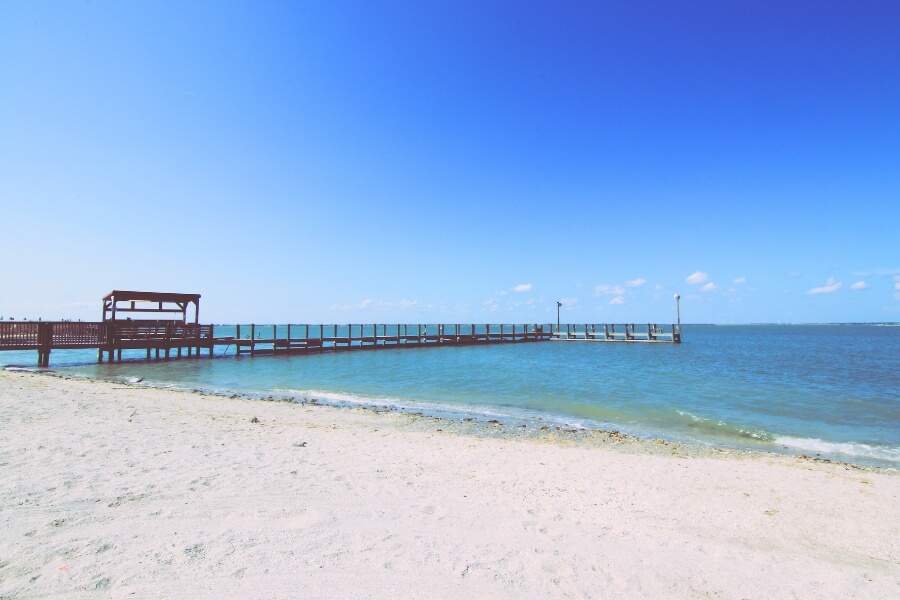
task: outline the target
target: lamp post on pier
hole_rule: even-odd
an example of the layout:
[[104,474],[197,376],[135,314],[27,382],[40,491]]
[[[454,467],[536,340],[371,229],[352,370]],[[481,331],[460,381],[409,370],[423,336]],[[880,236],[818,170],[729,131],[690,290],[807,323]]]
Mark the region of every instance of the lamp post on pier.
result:
[[677,320],[678,330],[680,334],[681,323],[680,325],[680,295],[676,293],[674,296],[675,301],[676,299],[677,315]]
[[557,333],[559,333],[560,329],[560,308],[562,305],[562,303],[558,301],[556,302],[557,306]]

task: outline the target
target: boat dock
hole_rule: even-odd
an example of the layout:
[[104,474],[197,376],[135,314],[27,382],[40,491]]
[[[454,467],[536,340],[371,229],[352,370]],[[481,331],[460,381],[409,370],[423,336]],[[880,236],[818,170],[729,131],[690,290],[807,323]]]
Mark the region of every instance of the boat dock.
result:
[[[340,351],[457,346],[555,341],[681,343],[681,325],[583,324],[370,324],[203,325],[199,323],[199,294],[170,294],[146,292],[115,291],[104,297],[103,320],[98,322],[50,321],[0,321],[0,351],[37,350],[38,366],[47,368],[52,350],[79,349],[98,349],[98,362],[123,360],[123,351],[130,360],[145,354],[146,359],[199,358],[204,349],[211,358],[220,347],[224,356],[232,349],[235,356],[302,354]],[[121,318],[122,313],[174,313],[182,318],[162,320]],[[188,311],[192,305],[194,323],[188,322]]]

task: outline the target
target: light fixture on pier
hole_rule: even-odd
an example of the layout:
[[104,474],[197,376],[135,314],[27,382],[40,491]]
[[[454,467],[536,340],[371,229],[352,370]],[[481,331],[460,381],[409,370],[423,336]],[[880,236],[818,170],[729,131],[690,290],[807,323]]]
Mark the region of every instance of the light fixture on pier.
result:
[[676,299],[677,315],[677,320],[679,334],[680,332],[680,295],[676,293],[674,296],[675,301]]

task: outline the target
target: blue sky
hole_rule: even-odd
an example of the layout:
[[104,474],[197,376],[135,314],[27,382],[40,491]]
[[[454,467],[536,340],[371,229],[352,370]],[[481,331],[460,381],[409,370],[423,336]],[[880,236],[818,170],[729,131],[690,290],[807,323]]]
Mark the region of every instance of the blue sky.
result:
[[685,322],[900,321],[900,4],[885,2],[320,2],[3,2],[0,18],[0,316],[99,319],[101,297],[113,288],[202,293],[201,320],[221,322],[538,322],[555,320],[555,301],[564,301],[563,319],[575,322],[671,322],[674,318],[673,293],[680,293]]

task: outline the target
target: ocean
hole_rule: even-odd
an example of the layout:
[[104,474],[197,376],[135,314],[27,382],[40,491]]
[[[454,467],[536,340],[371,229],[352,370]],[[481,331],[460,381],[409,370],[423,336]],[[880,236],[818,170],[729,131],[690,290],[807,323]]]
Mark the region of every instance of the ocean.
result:
[[[53,351],[50,370],[62,374],[160,386],[258,398],[294,399],[341,405],[362,405],[455,418],[496,419],[502,422],[612,430],[637,436],[724,447],[809,455],[836,460],[900,468],[900,326],[852,325],[685,325],[682,345],[575,342],[553,342],[327,353],[310,355],[233,357],[234,349],[217,348],[217,357],[146,362],[141,351],[125,362],[96,364],[96,351]],[[34,368],[36,352],[0,352],[0,365]]]

